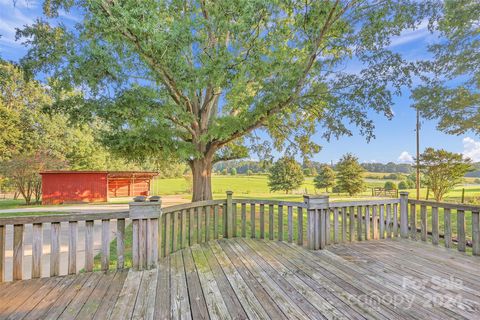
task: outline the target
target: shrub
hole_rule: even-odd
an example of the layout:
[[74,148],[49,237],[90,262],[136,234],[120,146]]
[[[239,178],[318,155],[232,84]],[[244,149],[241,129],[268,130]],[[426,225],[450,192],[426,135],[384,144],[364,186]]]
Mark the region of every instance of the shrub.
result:
[[399,181],[398,188],[400,190],[410,189],[409,188],[408,183],[405,181],[401,181],[400,183]]
[[386,183],[385,181],[384,188],[386,190],[393,190],[397,189],[397,187],[395,183],[391,181],[387,181]]
[[230,173],[232,176],[237,175],[237,171],[236,168],[231,168],[230,171]]

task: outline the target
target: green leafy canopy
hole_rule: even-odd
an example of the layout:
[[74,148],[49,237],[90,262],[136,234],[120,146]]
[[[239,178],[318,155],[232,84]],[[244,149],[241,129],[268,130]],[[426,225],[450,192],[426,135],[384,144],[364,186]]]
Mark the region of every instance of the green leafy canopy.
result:
[[[22,63],[31,72],[43,72],[56,79],[58,88],[71,87],[85,91],[85,99],[58,103],[58,107],[74,114],[79,119],[94,115],[102,117],[110,127],[104,141],[124,154],[138,158],[161,155],[186,160],[212,156],[220,149],[243,143],[238,139],[261,127],[273,138],[275,148],[294,152],[299,149],[306,156],[319,151],[319,146],[310,139],[320,126],[326,138],[352,133],[347,124],[355,124],[367,138],[372,138],[374,124],[366,117],[369,109],[391,117],[392,94],[398,94],[401,86],[410,84],[412,66],[387,48],[391,36],[418,25],[426,9],[416,1],[357,1],[268,1],[260,0],[216,1],[144,1],[50,0],[44,3],[45,17],[19,31],[18,35],[30,48]],[[80,11],[83,15],[83,21],[72,28],[56,21],[59,9]],[[358,72],[349,72],[348,66],[354,58],[366,67]],[[244,149],[236,157],[246,154]]]

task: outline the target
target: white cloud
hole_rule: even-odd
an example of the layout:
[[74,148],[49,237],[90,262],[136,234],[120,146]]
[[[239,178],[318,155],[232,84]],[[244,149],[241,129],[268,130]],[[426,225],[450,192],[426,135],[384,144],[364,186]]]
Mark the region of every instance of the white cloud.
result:
[[397,161],[401,163],[413,163],[414,160],[412,155],[407,152],[408,151],[404,151],[398,156]]
[[467,137],[463,139],[463,153],[464,157],[472,159],[472,161],[476,162],[480,161],[480,141],[477,141],[472,138],[468,137]]
[[428,29],[428,20],[423,20],[415,29],[405,30],[398,36],[392,38],[390,45],[390,47],[393,47],[405,44],[414,41],[418,39],[425,38],[431,36],[431,34],[429,30]]

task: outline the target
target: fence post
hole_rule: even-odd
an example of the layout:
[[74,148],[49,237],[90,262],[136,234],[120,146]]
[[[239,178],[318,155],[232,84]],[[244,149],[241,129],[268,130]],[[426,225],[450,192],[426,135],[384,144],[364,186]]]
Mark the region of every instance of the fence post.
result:
[[307,206],[307,247],[312,250],[324,249],[328,235],[326,233],[329,214],[328,210],[329,206],[329,197],[326,195],[315,196],[309,195],[304,195],[304,201]]
[[224,238],[228,238],[232,237],[233,225],[233,220],[232,222],[233,216],[233,205],[232,198],[233,192],[231,191],[226,191],[227,198],[226,203],[226,217],[225,215],[226,222],[225,227],[226,225],[226,229],[224,233]]
[[160,240],[158,236],[158,232],[161,214],[162,214],[161,205],[161,199],[158,197],[153,197],[149,202],[141,201],[141,199],[135,199],[135,202],[129,203],[129,215],[133,225],[132,244],[132,262],[134,270],[141,270],[155,267],[158,261],[159,244]]
[[400,192],[400,232],[401,238],[408,238],[408,192]]

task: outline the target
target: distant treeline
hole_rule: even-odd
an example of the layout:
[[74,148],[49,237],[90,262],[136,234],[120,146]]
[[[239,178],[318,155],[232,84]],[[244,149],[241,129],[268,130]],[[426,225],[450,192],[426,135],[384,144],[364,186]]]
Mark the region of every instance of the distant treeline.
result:
[[[214,172],[219,173],[230,173],[232,169],[235,169],[237,174],[248,174],[246,173],[257,174],[268,173],[268,169],[271,167],[271,163],[266,161],[235,160],[220,162],[215,164],[213,168]],[[385,163],[362,163],[361,165],[366,171],[384,173],[395,173],[410,174],[416,169],[410,164],[400,164],[392,162]],[[303,164],[303,168],[315,168],[318,173],[321,166],[325,165],[327,164],[314,161],[311,161],[307,164]],[[467,177],[480,177],[480,162],[472,164],[475,170],[466,174]],[[335,163],[332,168],[335,169]]]

